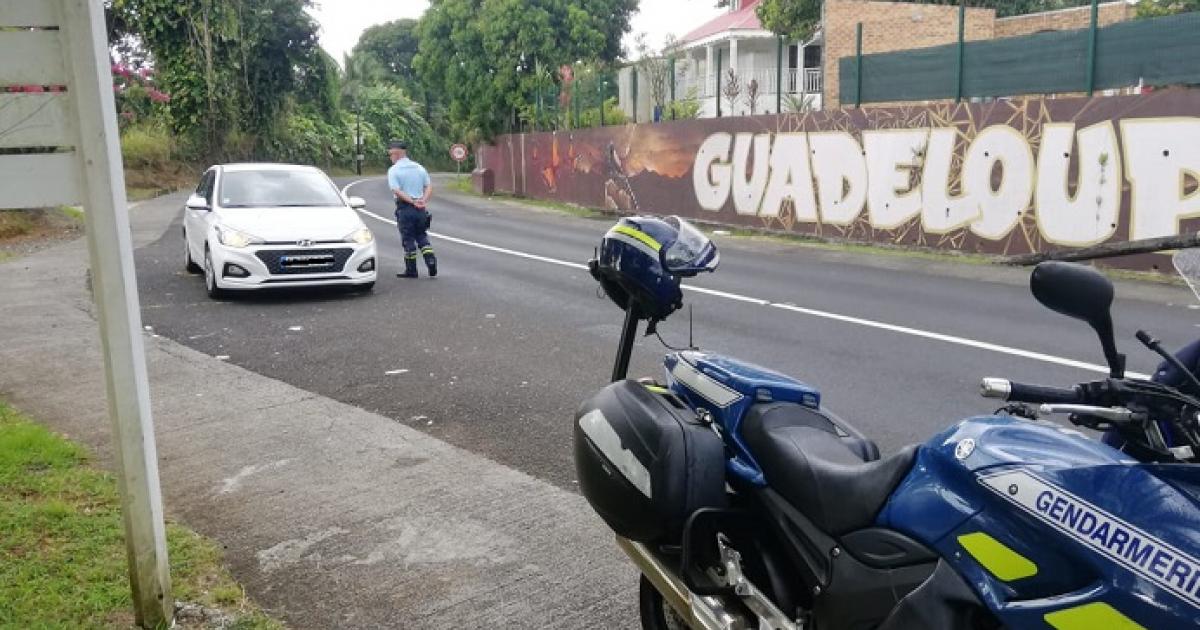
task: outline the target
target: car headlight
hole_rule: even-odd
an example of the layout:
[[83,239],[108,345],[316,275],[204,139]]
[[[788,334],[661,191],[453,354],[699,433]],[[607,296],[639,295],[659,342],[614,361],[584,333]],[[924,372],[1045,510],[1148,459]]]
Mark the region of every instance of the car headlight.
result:
[[374,239],[373,233],[369,229],[364,226],[348,235],[342,239],[346,242],[359,244],[361,245],[371,243]]
[[218,239],[223,245],[235,248],[244,248],[253,244],[260,244],[265,242],[259,238],[226,226],[216,226],[216,230]]

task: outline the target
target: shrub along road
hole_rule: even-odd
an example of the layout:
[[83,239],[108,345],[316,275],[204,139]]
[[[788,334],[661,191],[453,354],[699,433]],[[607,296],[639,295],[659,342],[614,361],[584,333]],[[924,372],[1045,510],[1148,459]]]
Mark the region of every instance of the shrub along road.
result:
[[[370,296],[334,292],[258,295],[211,303],[203,294],[202,279],[181,272],[179,225],[138,253],[145,321],[161,334],[244,367],[381,414],[565,488],[574,487],[570,424],[577,404],[606,382],[618,337],[622,313],[597,293],[597,286],[582,267],[610,223],[452,193],[440,177],[431,207],[441,274],[436,279],[402,280],[393,276],[401,267],[401,249],[384,180],[373,178],[352,185],[347,193],[368,199],[367,223],[375,232],[383,261],[379,285]],[[993,411],[995,403],[976,396],[980,377],[1001,376],[1027,382],[1066,385],[1103,375],[1077,365],[1103,362],[1094,334],[1086,326],[1040,307],[1026,289],[1029,270],[819,249],[774,240],[718,237],[723,262],[715,275],[696,279],[685,297],[694,306],[695,340],[700,347],[754,361],[810,382],[822,390],[826,404],[890,450],[925,438],[964,417]],[[1186,306],[1195,300],[1181,287],[1122,282],[1115,316],[1122,349],[1130,354],[1130,370],[1149,373],[1156,361],[1133,340],[1134,329],[1145,328],[1175,347],[1195,337],[1197,314]],[[630,374],[660,377],[663,348],[654,338],[643,338],[636,348]],[[683,310],[661,327],[663,337],[675,346],[687,344],[687,313]]]

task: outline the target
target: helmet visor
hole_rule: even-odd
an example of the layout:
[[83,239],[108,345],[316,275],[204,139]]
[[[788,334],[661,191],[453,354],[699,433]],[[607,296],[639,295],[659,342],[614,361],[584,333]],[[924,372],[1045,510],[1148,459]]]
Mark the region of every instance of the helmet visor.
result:
[[675,241],[666,251],[663,256],[664,265],[668,272],[684,275],[694,275],[702,271],[714,271],[719,261],[719,257],[712,241],[698,229],[685,220],[672,216],[665,221],[678,229],[678,235]]

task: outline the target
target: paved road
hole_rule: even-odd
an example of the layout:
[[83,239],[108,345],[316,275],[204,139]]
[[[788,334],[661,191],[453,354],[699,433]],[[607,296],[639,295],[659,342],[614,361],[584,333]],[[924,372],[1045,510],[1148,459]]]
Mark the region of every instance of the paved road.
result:
[[[179,225],[137,253],[145,322],[164,335],[257,372],[396,419],[439,438],[569,489],[574,483],[569,427],[577,403],[606,381],[623,314],[596,294],[596,286],[581,267],[610,223],[440,192],[431,205],[442,274],[437,279],[403,280],[393,277],[401,266],[399,237],[390,221],[389,193],[380,178],[353,184],[349,193],[365,197],[383,258],[381,279],[373,294],[360,296],[338,292],[270,294],[213,303],[204,296],[201,278],[182,273]],[[1103,362],[1091,330],[1037,306],[1025,286],[1027,271],[838,252],[755,239],[718,238],[723,263],[716,275],[698,279],[687,297],[694,306],[695,339],[703,348],[747,358],[809,381],[822,389],[827,404],[879,441],[885,451],[922,439],[965,416],[990,411],[995,405],[976,397],[978,378],[990,375],[1063,386],[1099,375],[1077,364]],[[1194,337],[1199,314],[1186,305],[1195,300],[1182,288],[1122,284],[1116,311],[1117,327],[1132,370],[1149,372],[1155,364],[1150,354],[1133,346],[1132,332],[1142,326],[1176,346]],[[659,375],[663,349],[655,339],[640,341],[631,367],[634,374]],[[687,342],[687,317],[680,313],[661,328],[664,338],[677,345]]]

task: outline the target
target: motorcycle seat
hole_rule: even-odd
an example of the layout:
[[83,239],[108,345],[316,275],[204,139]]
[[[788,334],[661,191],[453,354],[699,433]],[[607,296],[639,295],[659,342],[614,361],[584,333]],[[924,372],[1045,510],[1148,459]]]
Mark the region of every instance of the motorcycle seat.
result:
[[871,526],[891,494],[911,469],[918,449],[913,445],[884,458],[867,462],[838,436],[830,420],[817,410],[795,404],[775,404],[752,407],[742,426],[742,434],[769,485],[824,532],[836,536]]

